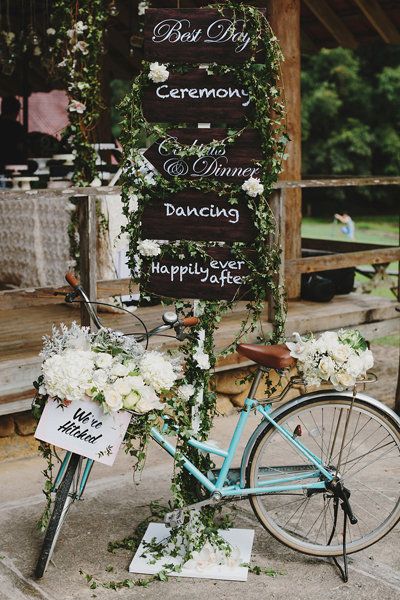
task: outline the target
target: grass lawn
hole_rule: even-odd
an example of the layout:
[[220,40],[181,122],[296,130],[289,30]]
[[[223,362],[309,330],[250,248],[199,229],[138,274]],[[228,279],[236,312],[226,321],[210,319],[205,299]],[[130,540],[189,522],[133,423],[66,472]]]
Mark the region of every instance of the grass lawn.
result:
[[[395,215],[377,216],[354,217],[355,227],[355,236],[354,241],[364,243],[382,244],[387,245],[394,246],[399,243],[399,218]],[[304,217],[302,224],[302,237],[348,241],[348,237],[341,233],[341,225],[326,218],[312,218]]]
[[[399,244],[399,218],[395,215],[375,215],[377,216],[354,217],[355,227],[355,242],[378,244],[391,246],[395,246]],[[314,218],[304,217],[302,224],[302,237],[333,240],[350,241],[348,237],[341,233],[341,225],[326,218]],[[375,288],[372,292],[373,295],[394,299],[394,295],[390,290],[387,285]],[[356,273],[356,284],[361,284],[366,283],[368,279],[362,275]],[[392,273],[398,273],[398,263],[391,263],[388,270]]]

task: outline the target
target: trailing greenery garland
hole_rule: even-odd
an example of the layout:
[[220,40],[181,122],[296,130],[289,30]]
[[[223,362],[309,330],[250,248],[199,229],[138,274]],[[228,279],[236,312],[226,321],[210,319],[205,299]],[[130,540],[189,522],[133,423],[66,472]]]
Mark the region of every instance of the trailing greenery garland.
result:
[[[227,199],[233,206],[245,198],[252,213],[257,233],[251,248],[254,252],[249,260],[248,244],[235,243],[230,246],[232,253],[246,264],[249,270],[247,281],[254,299],[246,305],[246,315],[232,343],[223,350],[224,355],[233,350],[238,339],[256,329],[261,319],[265,298],[269,295],[277,308],[270,342],[276,342],[282,339],[285,319],[285,306],[283,291],[276,283],[280,260],[280,247],[271,243],[275,229],[275,222],[268,204],[268,199],[280,172],[287,139],[284,123],[284,107],[279,90],[281,52],[277,40],[263,14],[258,9],[229,1],[212,6],[223,14],[227,9],[232,12],[234,20],[244,19],[246,31],[251,35],[252,58],[243,65],[237,66],[210,64],[207,71],[212,74],[230,74],[248,90],[254,109],[245,126],[256,128],[260,135],[263,157],[259,163],[264,192],[255,199],[246,195],[239,184],[228,184],[205,178],[190,182],[190,187],[205,192],[213,192]],[[141,284],[142,295],[146,294],[146,276],[153,256],[182,258],[203,256],[217,244],[184,240],[161,245],[150,242],[150,251],[144,252],[140,218],[147,203],[155,200],[159,202],[186,188],[189,182],[176,177],[168,180],[150,170],[139,152],[144,140],[154,141],[167,136],[167,132],[173,125],[152,124],[147,121],[142,110],[143,91],[149,84],[150,63],[144,61],[142,72],[137,77],[121,106],[123,117],[122,125],[124,154],[122,197],[127,224],[125,230],[129,238],[128,263],[134,279]],[[175,424],[179,426],[177,467],[172,486],[175,506],[184,506],[199,500],[199,491],[193,483],[193,478],[180,468],[179,453],[184,449],[188,453],[187,439],[193,434],[193,411],[197,403],[197,395],[203,389],[202,399],[198,407],[199,428],[198,437],[205,440],[211,428],[215,407],[216,395],[210,388],[210,370],[201,367],[196,359],[201,330],[205,336],[201,351],[208,356],[211,369],[215,366],[214,334],[223,315],[233,307],[233,301],[206,301],[196,305],[200,321],[192,336],[183,345],[187,368],[183,383],[193,386],[196,391],[188,400],[174,398],[167,400]],[[129,430],[129,451],[139,460],[144,460],[146,446],[152,422],[144,418],[132,424]],[[182,158],[200,156],[206,150],[169,140],[169,149]],[[202,511],[203,530],[218,544],[214,522],[215,510],[209,507]],[[226,140],[212,141],[205,149],[214,150],[221,145],[229,146],[239,139],[244,129],[228,129]],[[213,466],[210,458],[190,447],[188,457],[205,473]],[[193,310],[192,303],[175,301],[176,310],[184,315]],[[171,533],[176,542],[188,533],[188,518],[183,528],[177,528]],[[193,64],[182,65],[168,64],[168,70],[184,73],[194,68]],[[262,47],[266,62],[258,65],[255,53]],[[196,543],[196,550],[204,543],[203,535],[199,534]],[[161,547],[152,547],[153,555],[160,556]],[[139,449],[132,444],[132,439],[141,438]]]
[[55,0],[51,20],[51,26],[47,31],[53,52],[53,71],[67,83],[69,124],[63,132],[63,137],[71,148],[75,156],[73,180],[75,184],[81,186],[90,185],[96,174],[96,153],[92,145],[95,140],[93,132],[103,107],[101,95],[101,71],[104,30],[108,14],[108,0],[80,0],[72,3],[67,0]]

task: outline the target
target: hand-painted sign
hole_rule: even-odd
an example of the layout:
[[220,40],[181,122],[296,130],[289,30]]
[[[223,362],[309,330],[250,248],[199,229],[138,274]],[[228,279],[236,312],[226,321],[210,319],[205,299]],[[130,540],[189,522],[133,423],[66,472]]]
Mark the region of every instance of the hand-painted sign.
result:
[[131,419],[130,413],[122,411],[111,414],[104,414],[102,407],[93,401],[74,401],[65,406],[60,404],[55,400],[50,399],[45,407],[35,433],[36,438],[61,448],[92,459],[110,466],[113,464]]
[[209,258],[192,258],[181,260],[177,258],[154,258],[149,267],[149,278],[146,288],[148,292],[167,297],[178,298],[188,298],[234,300],[249,299],[249,286],[244,282],[244,278],[250,274],[244,260],[237,259],[228,248],[213,248],[208,251]]
[[[223,15],[215,9],[147,9],[146,14],[144,36],[144,55],[146,60],[154,60],[164,62],[187,63],[202,63],[213,62],[225,64],[238,64],[248,61],[252,55],[251,40],[250,34],[246,29],[245,19],[236,18],[227,10]],[[259,51],[259,61],[263,61],[263,53]]]
[[216,76],[208,75],[205,69],[198,69],[184,74],[171,74],[167,81],[163,83],[151,84],[146,87],[143,96],[143,113],[148,122],[167,122],[178,123],[183,122],[191,124],[201,122],[236,124],[243,122],[246,115],[252,108],[248,92],[244,87],[233,78],[228,76]]
[[146,204],[142,216],[142,234],[144,238],[176,240],[185,239],[197,241],[252,241],[256,233],[252,214],[245,200],[241,200],[236,204],[231,204],[228,200],[213,193],[204,193],[200,191],[190,189],[163,199],[159,198]]
[[[168,137],[157,140],[144,154],[147,160],[165,177],[177,177],[196,180],[213,177],[218,181],[236,181],[243,180],[253,177],[259,177],[261,169],[257,162],[262,159],[262,154],[259,137],[257,131],[253,129],[246,129],[233,144],[222,143],[228,136],[227,130],[221,129],[179,129],[168,131]],[[169,149],[169,144],[172,141],[198,148],[198,155],[188,158],[179,156]],[[209,144],[214,140],[221,140],[221,145],[210,149]]]

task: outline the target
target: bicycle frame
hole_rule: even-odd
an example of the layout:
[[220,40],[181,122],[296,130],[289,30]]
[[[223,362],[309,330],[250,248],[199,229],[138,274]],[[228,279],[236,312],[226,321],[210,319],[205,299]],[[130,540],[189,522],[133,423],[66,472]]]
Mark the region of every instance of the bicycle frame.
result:
[[[235,497],[301,490],[321,490],[326,488],[326,482],[333,481],[334,475],[325,468],[320,458],[310,451],[299,441],[297,437],[277,423],[270,414],[272,410],[271,404],[263,405],[251,398],[247,398],[227,450],[215,447],[205,442],[201,442],[194,438],[188,440],[189,445],[201,451],[225,458],[216,479],[212,479],[204,474],[184,455],[179,455],[183,466],[211,495],[218,494],[223,498]],[[229,484],[229,475],[234,458],[246,424],[252,410],[258,412],[262,417],[276,428],[280,433],[310,464],[309,468],[302,466],[305,470],[304,474],[298,474],[260,482],[256,488],[247,488],[239,481],[233,485]],[[176,449],[163,435],[169,428],[166,422],[160,431],[154,426],[150,432],[152,439],[170,455],[174,458],[177,453]],[[81,497],[85,488],[94,461],[87,458],[80,483],[76,493],[76,500]],[[52,490],[56,491],[61,481],[71,455],[68,451],[62,463]],[[290,483],[304,479],[304,483]],[[319,479],[314,482],[306,482],[310,479]]]

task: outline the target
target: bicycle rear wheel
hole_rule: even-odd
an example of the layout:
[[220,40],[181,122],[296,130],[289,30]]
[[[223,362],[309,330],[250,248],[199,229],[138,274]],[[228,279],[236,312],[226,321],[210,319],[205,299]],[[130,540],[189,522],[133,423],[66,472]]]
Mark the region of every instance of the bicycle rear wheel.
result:
[[72,454],[65,472],[64,477],[57,491],[52,514],[48,525],[38,561],[35,570],[35,577],[39,579],[43,576],[52,557],[58,537],[70,506],[75,501],[74,490],[76,488],[78,477],[74,477],[76,473],[78,465],[82,459],[81,455]]
[[[324,462],[325,466],[336,472],[342,445],[341,462],[338,475],[343,484],[351,492],[350,503],[359,523],[352,525],[347,520],[346,543],[348,553],[357,552],[375,543],[390,531],[400,519],[400,432],[397,422],[379,408],[364,400],[356,399],[350,414],[351,398],[344,396],[326,396],[302,401],[277,416],[277,422],[292,433],[301,431],[300,441]],[[254,495],[250,499],[253,510],[263,526],[276,538],[289,547],[309,555],[324,556],[338,556],[342,554],[343,530],[342,511],[339,507],[337,528],[334,528],[334,497],[329,490],[315,491],[297,490],[260,496]],[[277,429],[270,425],[261,433],[252,450],[247,469],[248,487],[255,487],[276,478],[299,475],[299,480],[290,483],[305,483],[316,482],[315,478],[303,479],[308,470],[315,472],[315,467],[280,435]],[[343,442],[345,425],[348,418],[346,437]]]

